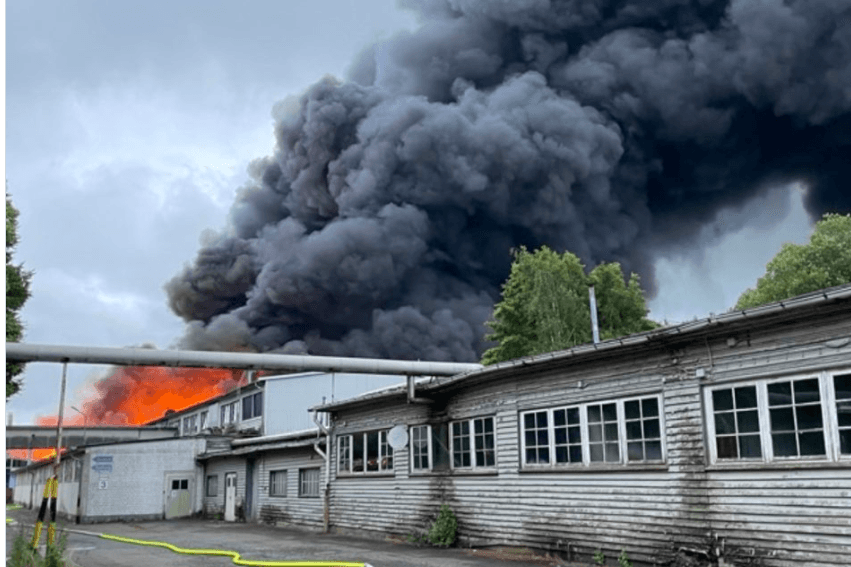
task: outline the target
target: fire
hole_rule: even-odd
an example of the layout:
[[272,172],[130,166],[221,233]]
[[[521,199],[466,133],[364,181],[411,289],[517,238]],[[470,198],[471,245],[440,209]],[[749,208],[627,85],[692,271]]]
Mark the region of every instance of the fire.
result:
[[[87,426],[132,426],[141,425],[163,417],[168,410],[179,411],[223,394],[244,382],[246,378],[241,370],[155,367],[145,366],[115,367],[110,374],[94,384],[95,396],[79,405],[83,415],[76,413],[69,416],[67,404],[62,425]],[[33,458],[38,461],[55,455],[54,449],[39,448],[33,450]],[[59,416],[44,416],[36,419],[38,426],[56,426]],[[27,450],[8,450],[8,456],[21,459],[27,458]]]

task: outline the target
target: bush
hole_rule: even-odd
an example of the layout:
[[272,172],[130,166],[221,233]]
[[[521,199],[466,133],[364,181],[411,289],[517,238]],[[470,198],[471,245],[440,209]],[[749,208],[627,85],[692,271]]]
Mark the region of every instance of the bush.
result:
[[444,503],[441,507],[438,515],[428,531],[428,540],[433,545],[441,547],[447,547],[453,544],[456,538],[457,524],[457,519],[449,506]]
[[63,534],[59,539],[56,545],[47,546],[46,556],[43,558],[31,547],[30,540],[22,535],[18,535],[14,540],[8,563],[9,567],[65,567],[64,553],[66,548],[67,540],[67,534]]

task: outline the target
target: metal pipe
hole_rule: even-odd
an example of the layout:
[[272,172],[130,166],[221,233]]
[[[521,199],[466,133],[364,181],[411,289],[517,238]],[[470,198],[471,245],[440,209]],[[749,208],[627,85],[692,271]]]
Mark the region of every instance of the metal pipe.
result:
[[592,327],[593,343],[596,344],[600,342],[599,333],[597,313],[595,293],[594,285],[589,285],[589,292],[590,308]]
[[62,424],[64,413],[64,406],[67,377],[67,362],[62,364],[62,370],[60,392],[60,397],[58,414],[56,448],[55,473],[58,477],[61,461],[62,431]]
[[160,350],[136,348],[87,347],[64,345],[44,345],[6,342],[6,359],[24,362],[52,362],[144,366],[154,366],[288,370],[417,375],[430,376],[451,376],[480,369],[482,365],[474,363],[461,363],[353,358],[265,353]]

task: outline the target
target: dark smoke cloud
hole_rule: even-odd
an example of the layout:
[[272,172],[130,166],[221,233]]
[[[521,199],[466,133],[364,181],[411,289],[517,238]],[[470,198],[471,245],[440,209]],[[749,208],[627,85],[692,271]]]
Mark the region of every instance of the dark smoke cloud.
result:
[[776,184],[800,179],[809,185],[807,203],[811,214],[851,208],[851,5],[845,0],[778,1],[593,0],[434,0],[418,3],[422,27],[366,49],[353,63],[348,83],[327,78],[275,109],[277,145],[274,155],[251,164],[252,183],[242,189],[232,209],[229,227],[203,247],[195,261],[166,285],[172,309],[189,323],[183,347],[207,349],[245,348],[324,354],[473,361],[483,349],[484,325],[510,265],[510,247],[547,245],[576,252],[585,262],[620,261],[653,288],[652,259],[660,251],[692,242],[721,207],[739,206]]

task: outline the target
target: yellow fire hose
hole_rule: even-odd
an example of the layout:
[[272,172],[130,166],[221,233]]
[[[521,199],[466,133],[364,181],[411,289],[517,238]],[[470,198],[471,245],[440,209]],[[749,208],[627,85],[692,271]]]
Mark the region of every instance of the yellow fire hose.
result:
[[234,564],[247,567],[371,567],[363,562],[319,561],[268,561],[246,560],[241,558],[239,552],[226,550],[210,549],[183,548],[164,542],[140,540],[107,534],[98,534],[101,538],[124,543],[165,548],[177,553],[193,555],[230,556]]

